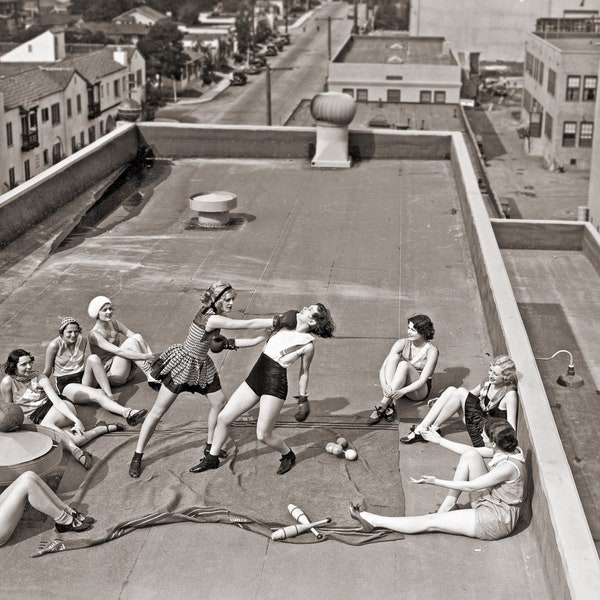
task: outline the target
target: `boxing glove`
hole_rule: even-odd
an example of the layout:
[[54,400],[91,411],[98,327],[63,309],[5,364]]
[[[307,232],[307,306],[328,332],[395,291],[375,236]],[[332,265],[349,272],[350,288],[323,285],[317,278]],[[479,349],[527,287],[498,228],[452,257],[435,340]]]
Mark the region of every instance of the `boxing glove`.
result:
[[298,310],[289,310],[284,313],[273,316],[273,327],[277,329],[285,328],[290,329],[295,329],[297,324],[297,318]]
[[224,350],[238,350],[234,339],[228,339],[221,335],[216,335],[210,339],[209,346],[210,350],[214,353],[219,353]]
[[295,416],[295,420],[299,422],[304,422],[310,414],[310,406],[307,395],[300,395],[294,396],[298,401],[298,410]]

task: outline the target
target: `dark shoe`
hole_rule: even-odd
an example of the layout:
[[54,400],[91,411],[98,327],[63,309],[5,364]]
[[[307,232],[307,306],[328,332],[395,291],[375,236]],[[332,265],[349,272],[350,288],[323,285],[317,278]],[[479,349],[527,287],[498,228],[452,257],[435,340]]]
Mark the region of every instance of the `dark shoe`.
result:
[[410,429],[410,433],[406,436],[400,438],[400,442],[406,444],[412,444],[416,442],[425,442],[425,441],[421,434],[415,432],[416,425],[412,425]]
[[142,456],[135,454],[132,458],[129,468],[129,475],[133,478],[139,478],[142,470],[141,468]]
[[61,524],[55,522],[55,528],[59,533],[63,533],[71,531],[76,532],[80,532],[88,530],[92,525],[89,523],[84,523],[75,518],[73,518],[72,522],[68,524]]
[[308,400],[298,401],[298,410],[294,417],[297,422],[304,422],[310,414],[310,406]]
[[155,391],[159,391],[161,387],[161,382],[157,380],[154,380],[150,381],[149,379],[148,384],[148,386]]
[[386,421],[388,422],[392,422],[395,420],[397,412],[396,411],[395,403],[392,401],[390,405],[385,409],[385,413],[384,416]]
[[371,425],[377,424],[384,416],[387,407],[379,406],[374,406],[374,410],[371,414],[368,419],[368,424]]
[[92,456],[90,453],[83,451],[81,455],[76,459],[84,468],[85,470],[89,470],[91,467],[92,460]]
[[291,451],[280,459],[280,466],[276,473],[280,475],[284,474],[291,470],[295,464],[296,460],[296,456],[293,451],[289,450]]
[[73,509],[74,511],[73,517],[80,522],[86,524],[93,524],[96,522],[95,518],[94,518],[90,516],[84,515],[76,510],[77,509]]
[[208,454],[196,465],[189,469],[190,472],[195,473],[200,473],[208,470],[217,469],[219,466],[219,458],[212,455]]
[[146,415],[148,411],[145,409],[133,409],[126,418],[127,424],[132,427],[136,425],[141,422]]
[[[204,456],[207,457],[210,453],[211,445],[207,443],[204,449]],[[219,452],[218,457],[219,458],[226,458],[227,454],[226,450],[222,448]]]
[[351,518],[352,518],[359,522],[364,532],[371,533],[376,528],[360,516],[360,507],[349,502],[348,506]]

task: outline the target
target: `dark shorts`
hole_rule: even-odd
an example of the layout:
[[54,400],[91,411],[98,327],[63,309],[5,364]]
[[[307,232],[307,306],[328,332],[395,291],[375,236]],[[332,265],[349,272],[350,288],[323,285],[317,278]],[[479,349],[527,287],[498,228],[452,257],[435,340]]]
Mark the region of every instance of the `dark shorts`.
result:
[[285,401],[288,392],[287,373],[286,369],[265,354],[261,354],[259,358],[245,381],[257,396],[270,395]]
[[55,378],[56,383],[56,387],[59,394],[62,394],[64,389],[68,384],[72,383],[76,383],[81,384],[83,377],[83,372],[78,372],[80,373],[76,373]]
[[170,391],[174,394],[179,394],[185,392],[205,395],[216,392],[222,389],[220,380],[218,374],[215,374],[213,380],[205,386],[203,386],[196,384],[190,384],[186,383],[182,384],[177,384],[171,379],[170,373],[161,378],[161,383]]
[[52,407],[53,405],[50,399],[46,399],[45,402],[28,415],[31,421],[36,424],[40,424]]

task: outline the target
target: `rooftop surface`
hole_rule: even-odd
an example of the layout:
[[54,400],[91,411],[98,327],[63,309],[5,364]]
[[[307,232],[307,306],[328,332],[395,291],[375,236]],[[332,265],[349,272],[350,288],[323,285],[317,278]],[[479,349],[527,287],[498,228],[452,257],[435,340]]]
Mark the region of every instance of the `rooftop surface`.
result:
[[[56,230],[46,226],[35,232],[38,245],[44,235],[50,238],[2,273],[30,273],[8,291],[0,306],[1,355],[18,345],[42,356],[45,345],[54,337],[60,317],[73,313],[91,327],[84,310],[91,296],[104,293],[113,299],[122,320],[145,335],[156,350],[183,339],[203,289],[214,279],[225,277],[240,291],[235,304],[240,316],[262,315],[319,300],[330,306],[338,327],[336,339],[319,341],[309,390],[314,410],[302,435],[293,426],[294,404],[288,403],[281,414],[282,432],[290,430],[291,445],[305,457],[284,479],[280,502],[310,505],[317,492],[309,485],[311,467],[327,456],[321,448],[322,430],[353,422],[352,441],[362,459],[346,467],[352,480],[354,466],[369,471],[391,456],[398,463],[403,489],[388,489],[384,481],[370,481],[350,494],[375,509],[394,495],[404,496],[406,515],[432,511],[443,495],[438,489],[410,485],[408,477],[421,473],[452,473],[455,456],[431,444],[399,447],[396,436],[425,413],[427,406],[407,403],[400,408],[398,428],[391,443],[387,426],[374,431],[363,423],[379,396],[377,371],[391,344],[404,333],[408,316],[423,311],[433,318],[441,357],[434,380],[434,394],[448,385],[476,385],[488,367],[491,346],[477,293],[448,293],[452,290],[472,290],[476,285],[450,165],[447,161],[365,161],[348,170],[311,170],[303,160],[219,160],[183,159],[157,163],[139,187],[140,203],[126,202],[82,237],[71,238],[61,250],[48,254],[54,240],[63,237],[65,220],[55,215]],[[79,597],[82,589],[93,598],[281,598],[313,598],[412,597],[479,598],[499,590],[518,598],[552,598],[542,574],[540,549],[536,547],[526,520],[513,536],[493,543],[432,533],[357,547],[330,540],[319,544],[285,544],[227,525],[181,523],[140,530],[99,546],[33,558],[39,541],[52,537],[50,521],[32,517],[24,521],[0,553],[4,590],[15,599]],[[101,481],[83,497],[88,512],[102,518],[111,494],[124,493],[123,519],[139,515],[136,498],[155,480],[177,478],[186,490],[202,490],[201,480],[186,472],[204,442],[206,406],[203,400],[183,394],[162,422],[157,436],[147,448],[145,472],[139,481],[130,480],[112,452],[119,443],[133,443],[135,431],[96,439],[89,447],[97,462],[89,474],[68,458],[58,492],[68,501],[81,499],[79,490],[91,481]],[[239,227],[208,232],[195,227],[187,199],[193,192],[223,188],[238,194]],[[230,393],[245,376],[257,354],[256,349],[225,355],[219,365],[225,390]],[[183,423],[190,436],[174,471],[165,472],[164,437],[179,432]],[[138,381],[116,390],[121,403],[151,407],[155,394]],[[332,498],[328,513],[338,525],[351,527],[343,501]],[[108,416],[89,408],[82,411],[87,424]],[[467,441],[457,421],[446,432],[453,439]],[[267,468],[276,467],[277,457],[266,451]],[[490,560],[511,568],[489,569]],[[106,489],[116,480],[120,490]]]
[[550,33],[535,33],[536,36],[543,39],[551,45],[564,52],[600,53],[600,34],[574,34],[570,35],[567,33],[554,34]]

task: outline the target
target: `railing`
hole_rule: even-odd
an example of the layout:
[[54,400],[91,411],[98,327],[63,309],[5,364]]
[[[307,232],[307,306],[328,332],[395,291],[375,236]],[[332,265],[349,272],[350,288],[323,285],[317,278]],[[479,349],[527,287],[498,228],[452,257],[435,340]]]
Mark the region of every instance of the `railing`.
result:
[[92,119],[100,115],[101,113],[100,106],[100,102],[93,102],[95,103],[90,103],[88,107],[88,119]]
[[22,134],[22,142],[21,151],[28,151],[33,149],[39,146],[38,133],[37,131],[35,132],[31,132]]

